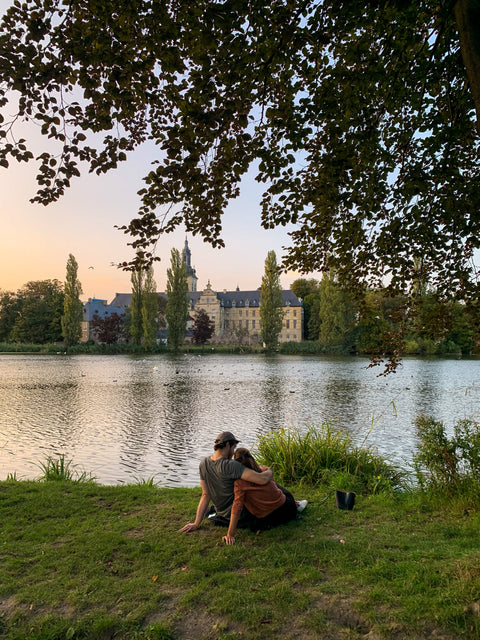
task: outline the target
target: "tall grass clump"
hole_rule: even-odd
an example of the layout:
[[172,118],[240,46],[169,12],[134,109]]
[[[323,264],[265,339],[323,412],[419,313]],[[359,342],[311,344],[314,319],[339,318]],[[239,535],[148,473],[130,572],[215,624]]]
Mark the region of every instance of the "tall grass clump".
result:
[[444,423],[427,416],[420,416],[414,421],[418,440],[417,445],[417,452],[413,459],[414,467],[419,486],[423,489],[446,490],[452,493],[462,493],[473,488],[480,488],[480,424],[474,420],[468,419],[459,420],[454,426],[452,438],[447,435]]
[[297,429],[282,429],[268,433],[260,438],[256,448],[259,460],[273,469],[276,479],[284,483],[326,484],[334,488],[369,493],[376,493],[396,490],[403,486],[405,474],[370,448],[355,447],[349,434],[344,431],[335,429],[328,423],[323,423],[320,428],[310,425],[304,434]]
[[79,472],[73,464],[72,461],[66,461],[63,454],[55,458],[49,456],[45,462],[38,465],[42,472],[41,476],[39,478],[40,481],[59,481],[84,482],[93,482],[94,478],[89,474],[85,472]]

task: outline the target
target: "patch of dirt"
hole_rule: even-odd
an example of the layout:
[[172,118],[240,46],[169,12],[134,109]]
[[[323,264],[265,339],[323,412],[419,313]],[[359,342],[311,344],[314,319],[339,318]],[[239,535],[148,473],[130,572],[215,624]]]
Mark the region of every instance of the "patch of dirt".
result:
[[219,635],[227,633],[233,635],[238,634],[240,636],[246,637],[243,633],[239,632],[238,628],[234,628],[233,625],[226,622],[218,617],[201,610],[193,610],[185,613],[175,626],[174,637],[183,640],[218,640]]
[[3,616],[8,617],[13,614],[13,613],[18,607],[14,596],[12,594],[11,596],[4,598],[0,600],[0,615]]

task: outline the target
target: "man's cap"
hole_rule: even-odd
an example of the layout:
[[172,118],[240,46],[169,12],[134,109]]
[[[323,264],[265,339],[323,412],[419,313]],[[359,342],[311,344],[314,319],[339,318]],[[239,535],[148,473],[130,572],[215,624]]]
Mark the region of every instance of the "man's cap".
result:
[[232,433],[228,431],[225,431],[220,433],[217,437],[215,441],[215,445],[227,443],[225,442],[233,442],[238,445],[239,441]]

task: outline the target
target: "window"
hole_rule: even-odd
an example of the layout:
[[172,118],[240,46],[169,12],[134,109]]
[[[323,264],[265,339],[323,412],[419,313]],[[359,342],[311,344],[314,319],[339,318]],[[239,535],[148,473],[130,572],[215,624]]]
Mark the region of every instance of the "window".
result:
[[249,326],[249,321],[247,318],[246,323],[246,327],[248,330]]
[[255,310],[252,310],[252,317],[255,317],[256,313]]
[[241,316],[242,318],[242,310],[240,309],[238,313],[240,318]]
[[250,310],[246,309],[246,317],[250,316],[249,315],[249,311]]
[[297,320],[293,320],[293,328],[296,329],[297,327]]
[[297,313],[297,311],[295,308],[293,312],[294,317],[296,317]]
[[254,320],[252,320],[252,329],[255,329],[256,321]]
[[290,327],[290,322],[288,318],[286,321],[286,328],[289,329]]

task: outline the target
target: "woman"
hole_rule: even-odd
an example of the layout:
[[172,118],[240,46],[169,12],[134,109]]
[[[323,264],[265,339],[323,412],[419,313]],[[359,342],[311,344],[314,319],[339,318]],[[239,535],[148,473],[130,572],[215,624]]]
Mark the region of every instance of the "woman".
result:
[[[235,532],[243,507],[251,514],[250,529],[255,530],[268,529],[295,519],[300,505],[303,509],[305,501],[297,503],[290,492],[280,487],[272,480],[264,485],[258,485],[238,478],[234,484],[234,501],[232,506],[228,533],[222,539],[228,546],[235,543]],[[257,463],[249,451],[244,448],[240,448],[235,451],[234,458],[243,465],[260,473],[264,470]]]

